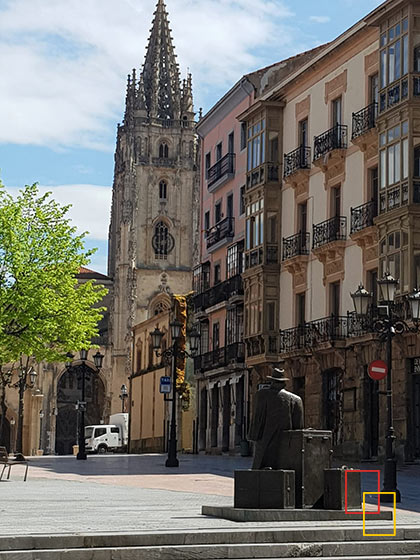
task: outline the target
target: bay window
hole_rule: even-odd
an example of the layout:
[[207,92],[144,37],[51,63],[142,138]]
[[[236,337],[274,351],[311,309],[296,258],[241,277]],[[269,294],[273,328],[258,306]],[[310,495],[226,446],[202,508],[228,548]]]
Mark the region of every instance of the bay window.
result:
[[397,293],[407,293],[409,289],[408,258],[408,236],[407,232],[398,230],[388,234],[380,240],[379,249],[379,277],[383,278],[386,273],[390,273],[395,279],[399,280],[399,285],[397,289]]
[[266,139],[265,124],[265,119],[263,118],[248,126],[248,132],[247,169],[249,171],[261,165],[265,160],[265,143]]

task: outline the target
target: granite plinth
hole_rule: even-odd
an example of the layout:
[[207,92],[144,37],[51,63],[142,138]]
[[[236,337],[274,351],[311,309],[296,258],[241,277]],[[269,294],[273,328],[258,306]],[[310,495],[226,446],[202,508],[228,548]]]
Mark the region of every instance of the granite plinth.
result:
[[[337,510],[305,509],[261,509],[239,508],[220,506],[202,506],[202,515],[205,515],[233,521],[248,522],[303,521],[349,521],[362,520],[362,513],[357,513],[347,514],[343,511]],[[369,521],[393,520],[393,511],[383,511],[378,514],[369,513]]]

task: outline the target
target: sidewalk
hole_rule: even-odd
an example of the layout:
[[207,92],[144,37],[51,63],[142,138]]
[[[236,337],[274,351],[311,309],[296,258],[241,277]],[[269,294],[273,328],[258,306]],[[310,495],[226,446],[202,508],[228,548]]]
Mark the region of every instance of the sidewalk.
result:
[[[238,457],[180,455],[180,468],[171,470],[164,466],[166,457],[162,455],[110,455],[106,456],[89,456],[88,461],[78,461],[73,457],[36,457],[30,459],[29,477],[26,483],[22,482],[20,467],[15,467],[11,481],[0,483],[0,535],[9,535],[81,533],[106,533],[180,530],[221,529],[250,527],[281,528],[292,527],[294,523],[239,523],[201,516],[201,505],[232,505],[234,468],[249,468],[251,459]],[[397,526],[420,525],[420,514],[419,467],[411,467],[399,473],[399,484],[403,497],[403,502],[397,512]],[[359,521],[339,522],[339,526],[357,526]],[[332,524],[319,522],[316,526],[327,526]],[[315,528],[313,524],[307,523],[301,525]]]

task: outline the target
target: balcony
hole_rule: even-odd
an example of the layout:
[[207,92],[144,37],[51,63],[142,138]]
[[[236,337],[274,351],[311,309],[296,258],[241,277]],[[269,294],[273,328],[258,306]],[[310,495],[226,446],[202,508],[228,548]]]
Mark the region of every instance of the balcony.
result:
[[243,363],[245,359],[244,343],[240,342],[237,342],[230,345],[210,351],[194,358],[194,370],[203,372],[228,366],[233,363]]
[[337,124],[326,132],[314,138],[314,162],[326,155],[334,150],[347,148],[347,125],[343,125]]
[[379,110],[381,113],[393,107],[408,98],[409,91],[408,78],[404,77],[399,82],[395,82],[384,90],[380,92],[379,103]]
[[257,248],[245,254],[245,269],[249,269],[263,264],[268,265],[279,265],[279,252],[277,244],[265,244],[265,249],[262,247]]
[[300,232],[294,235],[283,239],[283,246],[282,259],[283,261],[302,255],[309,255],[310,245],[310,234],[306,232]]
[[247,173],[247,181],[246,186],[247,190],[259,185],[266,183],[279,183],[279,165],[272,163],[266,163],[255,169]]
[[368,227],[373,226],[373,221],[377,214],[377,205],[376,201],[372,200],[364,204],[355,208],[351,208],[351,229],[350,233],[353,234],[363,230]]
[[283,177],[286,178],[290,176],[300,170],[306,170],[310,169],[311,163],[311,147],[301,146],[289,153],[284,155],[284,170]]
[[305,323],[299,326],[287,329],[281,330],[279,339],[279,354],[286,354],[295,353],[301,351],[310,351],[312,348],[329,343],[365,335],[374,332],[372,321],[370,317],[359,317],[354,313],[348,313],[348,316],[331,316]]
[[367,133],[376,127],[376,121],[378,109],[378,103],[374,102],[369,105],[363,109],[358,112],[352,114],[352,141]]
[[207,309],[222,302],[227,301],[231,298],[243,295],[243,284],[241,275],[238,274],[214,286],[202,293],[195,295],[193,300],[194,306],[196,312]]
[[207,186],[209,192],[214,192],[225,183],[233,178],[235,173],[235,153],[228,153],[217,162],[213,166],[208,169],[207,176]]
[[313,226],[313,242],[312,246],[314,250],[319,248],[327,244],[338,241],[345,241],[347,236],[347,218],[344,216],[336,216],[332,218]]
[[206,234],[207,244],[207,250],[213,251],[224,245],[232,240],[234,236],[234,217],[227,217],[208,230],[207,230]]

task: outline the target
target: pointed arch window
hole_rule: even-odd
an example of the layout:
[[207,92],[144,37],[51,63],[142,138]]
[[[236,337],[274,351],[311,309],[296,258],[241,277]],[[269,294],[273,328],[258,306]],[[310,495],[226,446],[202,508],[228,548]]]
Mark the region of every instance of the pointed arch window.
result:
[[169,159],[169,148],[167,143],[162,141],[159,147],[159,158]]
[[153,238],[152,243],[155,253],[155,259],[167,259],[168,254],[173,250],[175,242],[173,236],[169,232],[169,228],[162,220],[156,224]]
[[166,181],[162,180],[161,180],[159,184],[159,199],[162,200],[167,200],[167,185]]

